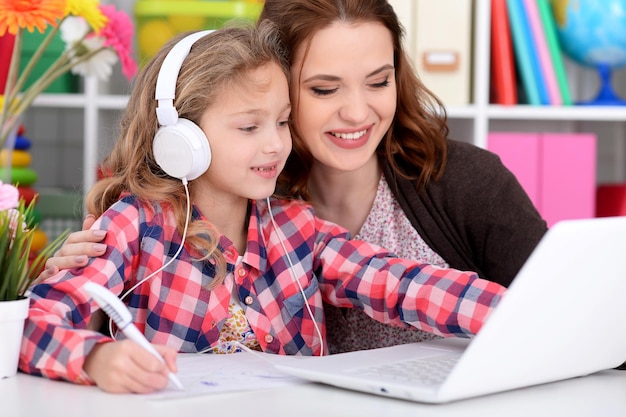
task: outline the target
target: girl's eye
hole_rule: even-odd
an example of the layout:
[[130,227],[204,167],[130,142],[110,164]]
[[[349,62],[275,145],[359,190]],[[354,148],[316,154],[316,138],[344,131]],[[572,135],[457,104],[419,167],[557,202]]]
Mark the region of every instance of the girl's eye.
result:
[[386,79],[381,82],[372,84],[372,87],[375,88],[384,88],[389,86],[390,82],[389,83],[389,78],[384,78]]
[[278,126],[281,127],[287,126],[289,125],[289,121],[290,120],[286,119],[278,122]]
[[337,89],[336,88],[332,89],[325,89],[313,87],[312,90],[315,95],[321,96],[325,96],[330,95],[337,91]]
[[240,128],[241,131],[248,133],[250,133],[256,130],[257,128],[256,124],[251,126],[248,126]]

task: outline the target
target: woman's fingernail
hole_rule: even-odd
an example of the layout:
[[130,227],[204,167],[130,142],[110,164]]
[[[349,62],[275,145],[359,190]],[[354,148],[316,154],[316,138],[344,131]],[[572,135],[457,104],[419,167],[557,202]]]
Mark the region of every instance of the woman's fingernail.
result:
[[106,231],[97,229],[92,231],[93,235],[97,237],[102,237],[106,236]]
[[87,214],[85,218],[86,219],[95,219],[95,216],[92,214]]
[[107,245],[99,243],[97,243],[93,245],[93,249],[97,252],[103,252],[106,250],[107,246]]
[[77,263],[83,263],[87,261],[88,259],[89,258],[85,255],[79,255],[75,257],[74,260]]

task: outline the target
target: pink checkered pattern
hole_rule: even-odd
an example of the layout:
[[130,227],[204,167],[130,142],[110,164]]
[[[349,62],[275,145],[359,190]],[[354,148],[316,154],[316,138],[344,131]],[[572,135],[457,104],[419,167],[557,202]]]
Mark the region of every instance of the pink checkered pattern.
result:
[[[314,320],[325,335],[323,301],[339,306],[360,308],[377,320],[401,326],[412,326],[446,336],[475,334],[505,291],[501,286],[478,278],[475,274],[440,268],[399,259],[381,248],[362,241],[352,240],[344,229],[315,217],[310,206],[300,202],[273,201],[272,212],[280,231],[275,230],[271,222],[267,205],[264,201],[253,202],[248,233],[248,247],[239,270],[233,270],[238,253],[226,236],[220,237],[220,247],[225,253],[243,309],[262,349],[269,353],[296,355],[319,355],[323,342],[315,332]],[[119,295],[172,258],[179,247],[182,237],[175,229],[171,212],[158,204],[146,205],[129,195],[108,209],[94,227],[107,230],[107,253],[82,268],[63,272],[33,288],[29,317],[26,323],[19,368],[28,373],[80,383],[90,383],[82,369],[85,358],[96,343],[111,341],[109,337],[86,328],[97,307],[82,287],[88,281],[97,282]],[[216,345],[227,314],[231,294],[227,285],[220,285],[210,291],[206,289],[214,278],[212,263],[195,260],[185,245],[179,257],[165,269],[133,291],[124,301],[132,312],[135,324],[151,342],[171,346],[182,352],[199,352]],[[309,315],[295,278],[301,283],[313,314]],[[194,218],[202,218],[201,214],[194,210]],[[290,270],[287,255],[295,266]],[[279,243],[283,240],[287,253]]]

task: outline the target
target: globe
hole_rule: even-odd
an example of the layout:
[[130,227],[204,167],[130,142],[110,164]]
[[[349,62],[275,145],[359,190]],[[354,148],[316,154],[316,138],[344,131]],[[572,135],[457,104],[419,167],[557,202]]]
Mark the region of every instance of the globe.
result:
[[604,105],[624,105],[626,102],[617,96],[612,89],[611,82],[612,71],[626,65],[626,0],[552,0],[552,4],[559,41],[564,53],[577,63],[584,66],[597,68],[601,83],[600,91],[596,98],[588,102],[577,104]]

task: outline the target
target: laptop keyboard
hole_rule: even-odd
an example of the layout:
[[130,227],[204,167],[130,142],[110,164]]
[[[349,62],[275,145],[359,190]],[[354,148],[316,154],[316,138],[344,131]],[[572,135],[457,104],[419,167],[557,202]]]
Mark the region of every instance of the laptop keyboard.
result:
[[360,368],[351,372],[362,376],[384,378],[388,380],[392,380],[429,385],[439,385],[445,380],[460,358],[457,356],[451,357],[447,356],[439,358],[418,359],[373,366],[364,368]]

